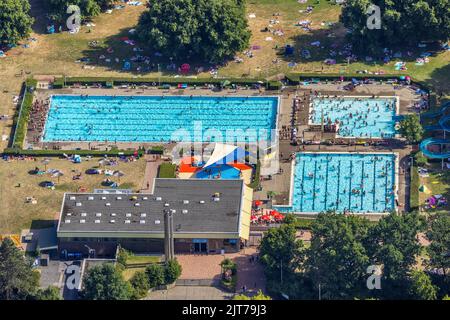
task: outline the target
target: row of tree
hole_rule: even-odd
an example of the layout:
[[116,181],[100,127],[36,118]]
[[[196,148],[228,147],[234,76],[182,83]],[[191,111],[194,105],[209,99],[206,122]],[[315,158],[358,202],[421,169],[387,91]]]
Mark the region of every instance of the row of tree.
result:
[[364,53],[382,54],[384,48],[399,49],[403,49],[407,46],[417,47],[417,44],[422,41],[447,41],[450,37],[450,0],[347,0],[342,12],[340,19],[343,23],[350,31],[348,36],[355,49]]
[[40,289],[39,287],[40,273],[32,268],[33,259],[29,257],[24,256],[22,252],[16,247],[11,239],[7,238],[0,243],[0,300],[59,300],[59,290],[55,287],[49,287],[46,289]]
[[[180,60],[188,59],[221,63],[248,47],[251,35],[245,15],[245,0],[149,0],[148,5],[149,9],[141,15],[137,28],[136,37],[152,51]],[[450,37],[450,0],[404,0],[400,1],[382,0],[348,0],[343,8],[340,20],[349,30],[349,39],[357,50],[367,53],[382,53],[385,47],[403,47],[408,44],[416,46],[419,41],[447,41]],[[29,14],[30,5],[28,0],[0,0],[0,42],[14,44],[30,34],[33,21]],[[91,19],[113,5],[114,0],[49,0],[45,2],[49,20],[62,23],[68,18],[67,9],[70,4],[80,6],[82,20]],[[372,5],[376,5],[380,9],[371,12]],[[368,27],[372,22],[379,25],[374,28]]]
[[114,0],[46,0],[45,3],[48,14],[48,18],[53,21],[61,23],[65,22],[68,17],[67,10],[70,5],[75,5],[79,7],[82,20],[88,20],[99,15],[103,11],[107,10],[113,6]]
[[[181,274],[182,269],[177,260],[170,260],[165,265],[155,264],[151,264],[146,268],[145,272],[136,272],[129,282],[123,279],[122,272],[124,268],[119,258],[117,265],[108,263],[93,267],[87,271],[83,281],[83,285],[82,298],[90,300],[120,300],[139,299],[145,297],[149,289],[158,287],[162,285],[174,283]],[[45,289],[39,289],[40,273],[32,268],[33,258],[24,255],[23,252],[16,247],[11,239],[7,238],[0,243],[0,300],[60,300],[60,290],[52,285]]]
[[162,285],[171,284],[175,282],[181,274],[182,269],[177,260],[171,260],[163,265],[159,264],[151,264],[147,266],[145,272],[141,271],[137,271],[129,281],[125,280],[122,275],[124,267],[118,258],[118,262],[116,266],[109,263],[94,267],[87,272],[83,280],[83,285],[82,298],[89,300],[131,300],[144,298],[151,288],[155,288]]
[[[270,229],[260,245],[260,254],[268,281],[268,289],[275,294],[285,293],[292,298],[301,299],[327,299],[432,299],[441,298],[448,294],[450,282],[446,271],[450,268],[450,218],[448,214],[439,214],[426,221],[416,213],[402,215],[392,214],[382,219],[376,224],[358,216],[348,216],[332,213],[324,213],[318,215],[312,226],[311,246],[306,248],[302,241],[296,238],[296,229],[293,224],[294,218],[289,216],[285,224],[278,228]],[[381,289],[369,289],[368,280],[379,267],[382,272],[380,278]],[[424,231],[431,244],[426,249],[419,244],[418,234]],[[416,267],[422,253],[426,253],[428,258],[424,263],[426,272]]]

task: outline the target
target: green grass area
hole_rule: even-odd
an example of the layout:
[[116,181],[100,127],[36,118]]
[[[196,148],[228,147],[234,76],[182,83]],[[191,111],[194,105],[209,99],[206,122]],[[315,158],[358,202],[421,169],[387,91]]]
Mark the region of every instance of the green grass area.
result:
[[135,184],[131,182],[126,182],[128,183],[120,183],[119,186],[121,189],[133,189],[137,186]]
[[410,210],[416,210],[418,209],[420,204],[419,195],[419,191],[420,181],[417,167],[415,165],[412,170],[411,180],[410,189]]
[[143,267],[139,267],[141,268],[131,268],[125,269],[122,271],[122,275],[125,280],[127,281],[131,279],[134,275],[136,272],[140,271],[145,272],[145,268]]
[[167,163],[162,163],[159,168],[158,177],[161,178],[175,178],[176,176],[175,174],[176,166],[175,164]]
[[[437,163],[433,163],[430,170],[429,177],[424,178],[420,178],[422,182],[432,193],[426,194],[422,194],[420,202],[424,204],[426,199],[430,196],[439,194],[442,195],[449,200],[450,198],[450,171],[440,171],[441,165]],[[447,206],[439,207],[435,209],[428,209],[427,212],[447,211],[450,210],[450,206],[448,203]]]
[[127,262],[126,260],[127,265],[138,264],[145,264],[156,263],[161,261],[161,257],[159,256],[154,256],[142,255],[144,256],[138,255],[132,255],[128,257]]

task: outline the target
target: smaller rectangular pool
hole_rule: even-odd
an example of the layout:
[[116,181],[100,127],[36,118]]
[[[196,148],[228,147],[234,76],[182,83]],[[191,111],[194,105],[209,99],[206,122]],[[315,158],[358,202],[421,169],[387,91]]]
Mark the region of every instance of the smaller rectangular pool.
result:
[[387,213],[395,210],[395,200],[397,192],[397,155],[393,153],[297,153],[292,173],[290,206],[276,206],[276,209],[282,212],[315,213],[328,211],[360,213]]
[[322,125],[322,117],[325,125],[338,123],[339,128],[338,133],[338,137],[367,138],[390,138],[395,136],[395,125],[396,121],[395,117],[398,112],[398,99],[394,97],[373,98],[369,97],[337,97],[329,98],[319,97],[313,99],[310,107],[309,124]]

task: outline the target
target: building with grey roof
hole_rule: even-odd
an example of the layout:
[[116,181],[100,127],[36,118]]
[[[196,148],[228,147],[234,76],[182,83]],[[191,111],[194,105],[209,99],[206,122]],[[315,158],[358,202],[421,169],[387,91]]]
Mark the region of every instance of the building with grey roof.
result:
[[252,196],[252,190],[244,184],[242,180],[178,179],[164,179],[156,178],[152,194],[136,193],[131,194],[109,193],[65,193],[63,201],[57,231],[59,251],[64,254],[79,253],[93,257],[108,257],[114,255],[118,245],[134,252],[162,252],[164,247],[164,215],[169,212],[173,215],[173,232],[175,252],[208,252],[237,251],[241,242],[248,239]]

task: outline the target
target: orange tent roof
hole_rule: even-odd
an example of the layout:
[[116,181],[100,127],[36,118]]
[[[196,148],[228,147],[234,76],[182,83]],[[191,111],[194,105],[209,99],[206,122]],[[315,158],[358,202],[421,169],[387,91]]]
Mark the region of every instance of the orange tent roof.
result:
[[186,157],[182,159],[181,160],[179,167],[179,172],[182,173],[194,173],[201,170],[201,167],[192,166],[192,163],[196,161],[195,157]]
[[229,163],[227,164],[237,169],[242,170],[240,171],[252,169],[252,167],[243,163],[240,163],[236,161],[235,161],[231,163]]

